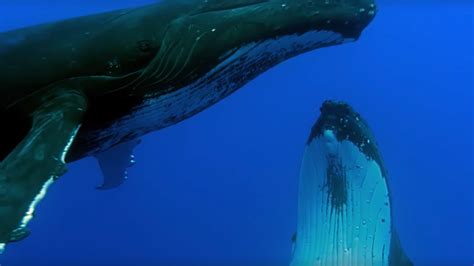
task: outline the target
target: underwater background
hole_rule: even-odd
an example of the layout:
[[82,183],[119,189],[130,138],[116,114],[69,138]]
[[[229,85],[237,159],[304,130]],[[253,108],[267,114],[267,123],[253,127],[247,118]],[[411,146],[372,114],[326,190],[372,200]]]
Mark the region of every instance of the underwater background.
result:
[[[19,244],[11,244],[0,258],[0,266],[66,265],[288,265],[291,257],[291,237],[296,229],[298,174],[306,140],[313,124],[319,115],[319,107],[325,99],[346,100],[367,120],[376,137],[387,168],[394,206],[394,218],[404,249],[415,265],[473,265],[474,261],[474,106],[474,42],[474,3],[468,0],[440,1],[378,1],[379,13],[357,42],[317,50],[289,60],[268,71],[229,97],[194,117],[169,128],[147,135],[136,151],[137,164],[129,172],[129,179],[122,187],[109,191],[96,191],[102,179],[97,162],[91,157],[69,165],[69,172],[51,187],[47,196],[39,205],[36,218],[30,224],[31,236]],[[81,15],[154,2],[150,0],[81,1],[15,0],[0,0],[0,31]]]

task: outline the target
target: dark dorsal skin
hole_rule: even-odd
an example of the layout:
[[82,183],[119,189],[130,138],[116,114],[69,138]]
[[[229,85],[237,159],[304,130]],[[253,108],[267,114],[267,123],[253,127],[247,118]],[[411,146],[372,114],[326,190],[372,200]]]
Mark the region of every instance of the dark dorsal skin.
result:
[[[33,216],[35,206],[41,199],[52,182],[64,174],[67,163],[91,155],[96,156],[107,173],[125,172],[129,164],[127,154],[119,155],[120,170],[110,168],[111,163],[104,159],[106,151],[115,156],[115,151],[129,152],[142,135],[177,123],[196,114],[229,95],[266,70],[289,58],[311,50],[356,40],[375,15],[375,5],[372,0],[164,0],[152,5],[82,17],[0,33],[0,121],[4,126],[0,132],[0,252],[5,243],[21,240],[28,235],[27,224]],[[107,179],[102,188],[110,188],[122,183],[121,179]]]

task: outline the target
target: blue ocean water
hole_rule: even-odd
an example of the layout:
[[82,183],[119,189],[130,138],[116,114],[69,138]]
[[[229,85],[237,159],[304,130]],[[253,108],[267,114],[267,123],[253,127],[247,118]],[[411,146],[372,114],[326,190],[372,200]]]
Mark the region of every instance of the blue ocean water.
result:
[[[394,206],[394,218],[404,249],[416,265],[472,265],[474,261],[474,182],[473,81],[474,67],[473,24],[474,4],[466,2],[379,2],[379,13],[357,42],[314,51],[287,61],[265,73],[231,96],[196,116],[174,126],[146,136],[136,151],[137,164],[130,172],[130,179],[119,189],[103,192],[93,189],[102,181],[99,167],[94,159],[88,158],[69,165],[69,172],[55,184],[40,205],[31,226],[32,235],[22,242],[10,245],[0,259],[2,265],[288,265],[291,257],[291,237],[296,228],[298,173],[305,143],[311,127],[319,114],[318,108],[325,99],[346,100],[366,118],[376,136],[388,170]],[[0,0],[0,31],[22,26],[151,2],[143,0],[91,1]]]

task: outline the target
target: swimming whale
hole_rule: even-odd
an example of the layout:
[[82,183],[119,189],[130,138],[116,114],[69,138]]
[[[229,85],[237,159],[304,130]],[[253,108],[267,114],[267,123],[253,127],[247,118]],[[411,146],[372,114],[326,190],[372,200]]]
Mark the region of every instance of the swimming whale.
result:
[[320,109],[321,115],[313,127],[306,146],[301,166],[299,181],[297,233],[293,237],[293,257],[290,266],[337,265],[345,265],[406,266],[413,265],[403,250],[393,222],[392,203],[387,179],[388,175],[374,137],[367,123],[351,106],[343,102],[325,101]]
[[66,172],[66,163],[90,156],[97,157],[105,175],[102,189],[116,187],[124,181],[127,169],[133,162],[132,152],[142,135],[177,123],[196,114],[227,96],[266,70],[289,58],[311,50],[357,40],[376,13],[376,7],[372,0],[164,0],[152,5],[81,17],[9,31],[0,34],[0,146],[0,243],[7,243],[23,239],[28,235],[27,224],[33,217],[35,206],[44,196],[49,186]]

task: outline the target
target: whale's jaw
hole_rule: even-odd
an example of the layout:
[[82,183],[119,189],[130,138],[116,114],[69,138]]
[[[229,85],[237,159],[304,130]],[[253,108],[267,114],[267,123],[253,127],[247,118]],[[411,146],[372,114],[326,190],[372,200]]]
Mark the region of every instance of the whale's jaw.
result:
[[409,261],[405,264],[395,264],[402,253],[392,222],[390,196],[384,167],[373,138],[365,122],[349,106],[331,102],[326,102],[322,109],[322,115],[315,126],[306,147],[300,173],[297,233],[291,266],[320,265],[412,265]]

